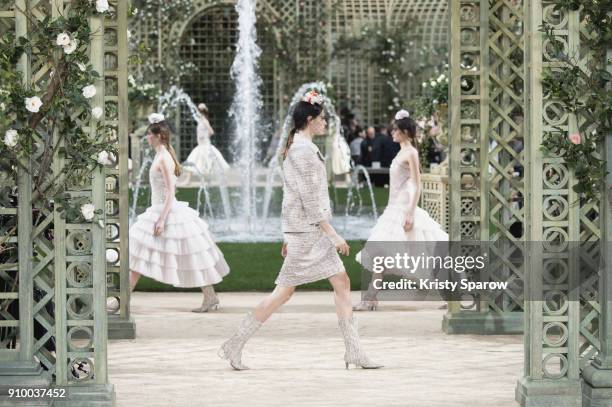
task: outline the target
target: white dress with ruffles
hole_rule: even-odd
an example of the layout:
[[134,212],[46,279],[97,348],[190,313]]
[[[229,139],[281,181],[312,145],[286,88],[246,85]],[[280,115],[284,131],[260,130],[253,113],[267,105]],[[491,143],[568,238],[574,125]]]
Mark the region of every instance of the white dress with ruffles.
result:
[[[396,157],[392,162],[389,170],[390,178],[389,199],[388,204],[383,213],[378,219],[366,243],[366,249],[371,242],[447,242],[449,237],[440,224],[435,221],[426,211],[417,206],[414,213],[413,226],[411,230],[405,232],[404,227],[406,216],[406,212],[412,197],[416,193],[414,183],[409,182],[411,175],[408,166],[398,161]],[[357,262],[362,263],[361,251],[356,256]],[[382,246],[374,244],[370,247],[381,248]]]
[[196,132],[198,144],[190,153],[186,161],[194,165],[197,170],[195,172],[193,167],[185,166],[185,170],[207,176],[216,171],[222,173],[228,171],[230,167],[219,150],[211,143],[211,132],[212,130],[208,121],[205,116],[199,116]]
[[136,221],[129,229],[129,269],[158,281],[178,287],[200,287],[219,283],[229,272],[229,267],[223,255],[213,240],[209,232],[207,223],[199,217],[198,212],[189,207],[187,202],[177,201],[174,197],[176,180],[174,168],[170,168],[173,183],[172,192],[173,200],[171,209],[167,216],[163,233],[158,236],[154,236],[154,226],[161,214],[168,191],[165,185],[158,161],[164,159],[163,155],[169,153],[164,150],[156,154],[149,176],[151,191],[151,205],[145,212],[138,216]]

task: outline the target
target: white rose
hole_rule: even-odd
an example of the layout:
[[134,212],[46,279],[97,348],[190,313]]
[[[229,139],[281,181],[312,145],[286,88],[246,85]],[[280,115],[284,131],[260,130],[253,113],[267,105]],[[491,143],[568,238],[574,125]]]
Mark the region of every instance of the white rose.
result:
[[127,39],[130,40],[132,35],[129,29],[127,31]]
[[107,165],[111,164],[110,160],[109,159],[109,153],[106,151],[102,151],[98,153],[97,158],[97,162],[102,165]]
[[427,83],[425,82],[423,82],[422,85],[423,88],[426,88],[427,87]]
[[70,35],[64,32],[59,34],[58,33],[56,40],[56,44],[59,46],[64,46],[68,45],[71,41]]
[[6,107],[5,103],[1,102],[3,103],[0,103],[0,111],[5,111]]
[[88,85],[82,89],[82,93],[84,97],[88,99],[91,98],[96,95],[97,91],[95,86],[93,85]]
[[90,203],[81,205],[81,213],[83,216],[85,220],[89,221],[93,219],[94,215],[95,207],[93,204]]
[[77,61],[77,65],[80,71],[85,72],[86,70],[87,69],[85,64],[78,62]]
[[65,53],[68,54],[68,55],[73,53],[78,47],[79,42],[78,39],[72,39],[69,44],[65,45],[63,48]]
[[430,83],[431,86],[434,87],[437,85],[436,81],[432,80]]
[[466,81],[465,79],[461,81],[461,86],[463,87],[467,87],[468,85],[467,79]]
[[13,147],[17,145],[18,139],[18,135],[17,131],[13,129],[8,129],[5,134],[4,141],[5,145],[9,147]]
[[440,83],[445,79],[445,75],[443,74],[442,74],[437,78],[437,82]]
[[36,96],[28,98],[25,99],[25,106],[27,110],[33,113],[35,113],[39,112],[40,108],[43,104],[40,98]]
[[97,120],[101,118],[103,114],[103,110],[102,108],[97,106],[93,108],[91,113],[93,118]]
[[99,13],[103,13],[109,10],[109,4],[107,0],[96,0],[96,9]]

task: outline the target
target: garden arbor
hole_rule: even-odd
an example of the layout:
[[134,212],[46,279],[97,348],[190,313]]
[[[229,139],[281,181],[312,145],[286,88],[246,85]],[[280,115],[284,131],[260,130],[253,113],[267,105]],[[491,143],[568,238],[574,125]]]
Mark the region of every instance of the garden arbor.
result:
[[[327,25],[345,27],[352,14],[368,9],[389,11],[407,4],[427,11],[436,23],[447,14],[450,49],[449,125],[451,137],[450,235],[452,240],[494,242],[487,279],[511,281],[526,291],[509,291],[497,297],[475,297],[469,306],[452,303],[442,326],[449,333],[525,333],[525,372],[516,389],[517,401],[527,406],[612,406],[612,287],[610,250],[606,265],[588,262],[599,253],[561,258],[555,255],[555,246],[574,243],[592,251],[592,242],[612,241],[611,204],[606,194],[579,201],[573,187],[579,180],[562,153],[544,154],[539,147],[552,132],[564,136],[591,131],[589,126],[541,83],[544,71],[568,69],[552,50],[552,37],[577,59],[581,69],[588,69],[591,50],[582,47],[593,34],[580,11],[555,10],[552,0],[450,0],[441,13],[429,12],[436,1],[371,0],[338,2],[341,7]],[[13,182],[19,199],[0,208],[3,223],[16,224],[3,237],[3,262],[0,266],[0,386],[53,384],[71,389],[63,405],[111,405],[115,396],[106,374],[106,345],[108,336],[129,337],[135,333],[129,314],[129,286],[127,264],[127,1],[112,1],[110,14],[89,17],[92,38],[88,48],[89,63],[100,76],[92,103],[105,106],[102,119],[117,131],[118,165],[95,171],[88,182],[69,186],[68,195],[89,198],[97,208],[104,208],[103,224],[66,221],[57,207],[39,204],[30,174],[39,164],[40,152],[35,151]],[[72,4],[64,0],[21,0],[0,3],[0,32],[13,29],[17,36],[28,37],[32,19],[59,18]],[[49,78],[51,66],[25,51],[16,66],[26,86],[33,88]],[[525,264],[512,262],[513,254],[524,250],[527,242],[546,242]],[[288,2],[260,2],[271,13],[293,16],[295,23],[299,22]],[[577,291],[570,274],[562,271],[582,267],[587,278]],[[120,298],[118,315],[107,316],[105,305],[107,295]],[[51,171],[59,176],[70,158],[55,154]],[[598,146],[601,156],[612,157],[612,141],[609,133],[604,144]],[[195,1],[203,14],[214,1]],[[362,86],[348,75],[346,88]],[[543,24],[552,27],[548,37],[538,30]],[[180,40],[180,31],[165,34]],[[324,2],[305,2],[310,8]],[[91,123],[82,122],[82,128],[92,129]]]
[[[24,48],[16,66],[25,90],[42,96],[44,110],[58,94],[50,90],[68,75],[85,75],[96,79],[85,95],[91,105],[67,106],[78,128],[63,130],[87,138],[87,144],[105,140],[114,145],[118,154],[112,165],[94,168],[92,174],[67,180],[63,177],[71,171],[85,146],[67,145],[69,137],[57,131],[52,117],[32,126],[32,151],[21,163],[17,172],[15,201],[4,201],[0,211],[3,226],[11,226],[2,237],[3,261],[0,267],[1,300],[0,400],[7,401],[7,388],[52,385],[68,389],[65,398],[58,398],[54,405],[114,405],[114,387],[108,382],[107,359],[108,319],[106,313],[106,294],[121,297],[121,316],[116,319],[124,331],[130,331],[128,310],[127,235],[127,1],[111,1],[107,11],[103,4],[60,0],[18,0],[0,3],[0,30],[3,34],[11,31],[33,43],[41,39],[36,29],[60,21],[71,28],[83,21],[88,25],[68,34],[72,36],[84,35],[90,41],[76,41],[72,49],[58,47],[53,60],[44,57],[44,48]],[[61,205],[69,200],[90,202],[101,213],[95,222],[64,216]],[[66,182],[61,198],[44,199],[43,188]],[[41,187],[34,179],[49,179]],[[46,40],[55,47],[56,37]],[[116,288],[124,282],[123,293]],[[78,65],[83,74],[73,69]]]

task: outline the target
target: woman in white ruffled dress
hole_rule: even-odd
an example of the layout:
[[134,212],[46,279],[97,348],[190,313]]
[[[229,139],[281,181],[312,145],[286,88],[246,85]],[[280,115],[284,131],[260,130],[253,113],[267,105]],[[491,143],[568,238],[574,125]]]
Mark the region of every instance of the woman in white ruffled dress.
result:
[[195,168],[187,166],[185,168],[190,174],[194,173],[203,176],[208,176],[215,172],[223,173],[227,171],[230,167],[219,150],[211,143],[211,138],[215,133],[209,122],[209,112],[207,106],[203,103],[199,103],[198,108],[199,116],[197,120],[197,129],[196,127],[198,145],[190,152],[186,162],[193,164]]
[[[393,141],[400,144],[401,148],[398,154],[393,160],[389,170],[390,177],[389,198],[387,206],[374,227],[366,244],[372,242],[411,242],[430,241],[435,242],[448,241],[448,235],[438,223],[424,210],[417,206],[421,192],[421,183],[420,164],[416,141],[417,131],[417,124],[404,109],[396,114],[392,131]],[[353,307],[355,311],[375,310],[377,305],[376,296],[377,292],[370,283],[366,298]],[[356,256],[356,260],[362,264],[361,251]]]
[[176,180],[182,171],[170,142],[171,132],[162,115],[153,113],[149,118],[151,124],[147,131],[147,140],[156,153],[150,169],[151,204],[129,229],[129,250],[130,284],[132,291],[141,275],[178,287],[201,287],[204,296],[202,306],[192,311],[197,312],[207,312],[218,308],[219,302],[212,285],[219,283],[230,271],[223,255],[214,242],[209,232],[207,223],[199,217],[198,212],[189,207],[187,202],[178,202],[175,197]]

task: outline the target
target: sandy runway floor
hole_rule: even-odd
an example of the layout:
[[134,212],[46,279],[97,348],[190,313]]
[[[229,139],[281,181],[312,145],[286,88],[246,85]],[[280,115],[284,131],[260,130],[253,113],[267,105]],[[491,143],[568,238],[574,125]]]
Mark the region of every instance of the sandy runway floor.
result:
[[[188,311],[200,302],[199,293],[134,293],[131,311],[136,322],[137,340],[112,340],[109,345],[109,381],[115,385],[118,406],[168,407],[205,406],[259,406],[470,407],[515,407],[514,390],[516,382],[522,374],[523,348],[521,336],[500,336],[446,335],[440,330],[444,310],[438,310],[439,303],[415,302],[384,302],[376,312],[358,313],[360,335],[370,358],[385,365],[381,370],[345,369],[343,359],[344,347],[337,324],[331,292],[299,292],[263,326],[245,347],[243,360],[252,370],[238,372],[231,370],[227,362],[215,356],[219,345],[232,333],[244,314],[266,294],[260,293],[220,293],[221,309],[215,313],[197,314]],[[354,297],[356,302],[360,294],[355,291]]]

